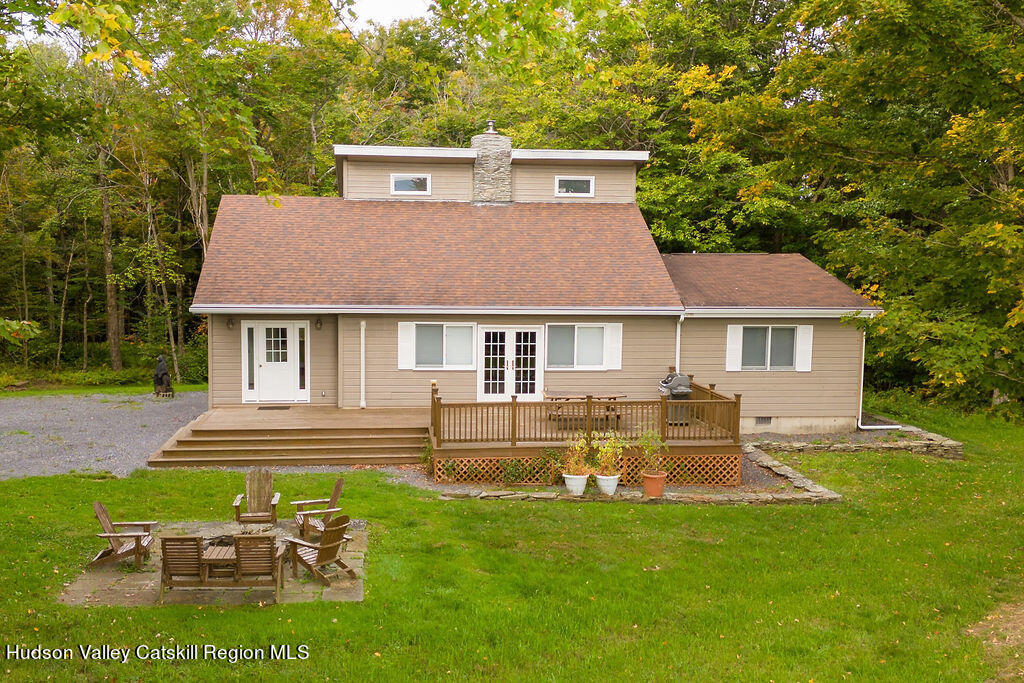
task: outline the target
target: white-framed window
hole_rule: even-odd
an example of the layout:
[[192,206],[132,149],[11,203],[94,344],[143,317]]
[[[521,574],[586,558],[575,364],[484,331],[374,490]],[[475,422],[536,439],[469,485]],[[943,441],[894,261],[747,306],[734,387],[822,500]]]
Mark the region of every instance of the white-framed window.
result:
[[474,323],[412,322],[399,322],[398,327],[399,335],[399,369],[434,370],[475,370],[476,327]]
[[792,371],[805,372],[811,370],[811,361],[813,326],[809,325],[729,325],[727,332],[726,371]]
[[392,173],[390,176],[390,193],[393,195],[414,195],[429,196],[431,193],[431,175],[426,173]]
[[621,343],[622,327],[621,323],[549,323],[546,327],[546,351],[545,368],[551,370],[608,370],[621,368]]
[[563,197],[594,197],[595,181],[595,176],[565,176],[560,175],[555,176],[554,189],[555,196]]

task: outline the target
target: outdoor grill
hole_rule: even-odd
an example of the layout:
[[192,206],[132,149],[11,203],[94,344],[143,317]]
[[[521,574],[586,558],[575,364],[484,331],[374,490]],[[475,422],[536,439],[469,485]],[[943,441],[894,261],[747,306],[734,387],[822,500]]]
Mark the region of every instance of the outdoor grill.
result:
[[[659,383],[659,392],[673,402],[690,399],[692,391],[688,375],[671,372]],[[666,419],[669,424],[678,425],[685,425],[688,420],[688,406],[680,404],[671,404],[668,408]]]

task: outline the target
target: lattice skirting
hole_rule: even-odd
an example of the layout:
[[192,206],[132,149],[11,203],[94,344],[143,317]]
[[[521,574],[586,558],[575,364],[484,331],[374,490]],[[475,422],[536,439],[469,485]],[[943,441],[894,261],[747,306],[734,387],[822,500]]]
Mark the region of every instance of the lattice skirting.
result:
[[[561,484],[560,466],[549,457],[548,456],[439,458],[434,459],[434,480],[439,483],[489,483],[533,485]],[[740,484],[742,454],[724,454],[720,455],[665,455],[661,463],[667,474],[667,484],[682,486],[736,486]],[[625,456],[622,460],[622,475],[619,483],[625,486],[639,486],[642,482],[643,462],[641,458]]]

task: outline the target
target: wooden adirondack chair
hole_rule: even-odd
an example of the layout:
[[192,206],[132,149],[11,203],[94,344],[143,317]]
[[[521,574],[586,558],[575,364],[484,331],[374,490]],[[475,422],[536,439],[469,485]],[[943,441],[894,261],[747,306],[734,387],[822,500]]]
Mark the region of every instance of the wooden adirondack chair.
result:
[[[233,503],[236,523],[265,523],[276,524],[277,518],[276,508],[281,494],[273,492],[273,474],[265,468],[254,468],[247,473],[245,479],[245,493],[237,496]],[[246,505],[246,512],[241,512],[241,505],[244,498]]]
[[[96,536],[107,540],[109,545],[98,553],[89,564],[90,567],[134,557],[136,567],[141,568],[153,542],[153,538],[150,532],[152,527],[158,524],[153,521],[131,522],[112,522],[105,506],[97,500],[93,505],[95,514],[103,532]],[[118,531],[118,528],[138,529],[134,531]]]
[[[346,514],[331,519],[324,528],[319,544],[314,544],[307,541],[293,538],[286,539],[290,546],[293,578],[298,576],[298,567],[300,563],[310,571],[316,579],[324,585],[330,586],[330,579],[344,571],[352,578],[357,578],[357,573],[337,556],[351,538],[347,533],[350,520]],[[340,569],[327,575],[323,569],[332,563]]]
[[235,568],[235,585],[247,587],[260,586],[275,586],[275,600],[279,600],[280,590],[283,585],[283,568],[284,548],[278,549],[276,545],[276,536],[268,534],[258,535],[238,535],[234,537],[236,559]]
[[[342,493],[344,482],[343,478],[339,478],[335,483],[331,496],[327,499],[318,499],[290,501],[296,508],[295,522],[300,531],[301,538],[308,541],[313,533],[322,534],[326,524],[331,519],[333,514],[342,510],[338,505],[338,501]],[[326,509],[305,509],[314,505],[326,505]]]
[[163,599],[164,591],[173,587],[197,587],[206,585],[207,579],[206,567],[202,564],[203,548],[203,538],[198,536],[161,537],[162,565],[160,591],[160,599]]

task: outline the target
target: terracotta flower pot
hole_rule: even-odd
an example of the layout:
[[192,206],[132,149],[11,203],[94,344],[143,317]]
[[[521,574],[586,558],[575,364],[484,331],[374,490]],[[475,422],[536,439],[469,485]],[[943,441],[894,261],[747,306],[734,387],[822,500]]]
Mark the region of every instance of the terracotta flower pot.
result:
[[655,472],[643,472],[642,475],[644,496],[651,498],[659,498],[663,495],[667,473],[664,471],[657,471]]

